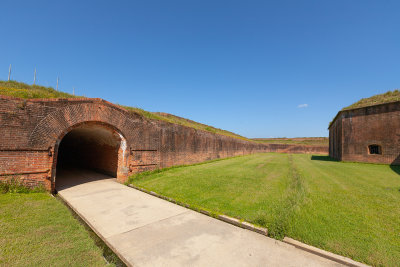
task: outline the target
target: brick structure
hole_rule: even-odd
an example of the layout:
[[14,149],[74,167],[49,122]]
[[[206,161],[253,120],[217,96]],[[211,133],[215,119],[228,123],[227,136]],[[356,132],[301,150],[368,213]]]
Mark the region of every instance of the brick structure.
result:
[[263,144],[232,138],[158,120],[149,120],[134,112],[129,111],[101,99],[37,99],[27,100],[16,98],[0,96],[0,180],[16,177],[29,186],[43,185],[49,190],[54,190],[57,181],[56,177],[57,169],[70,165],[80,165],[113,175],[121,182],[125,181],[127,177],[133,173],[176,165],[197,163],[202,161],[261,152],[282,152],[327,154],[327,147],[316,147],[274,144]]
[[329,128],[329,156],[337,160],[376,163],[382,163],[396,165],[400,165],[400,102],[388,103],[340,111],[334,119]]

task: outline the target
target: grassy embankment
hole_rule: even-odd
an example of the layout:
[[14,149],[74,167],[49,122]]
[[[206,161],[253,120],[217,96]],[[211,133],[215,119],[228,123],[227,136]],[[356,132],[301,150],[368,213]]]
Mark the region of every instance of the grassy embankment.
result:
[[21,186],[14,186],[8,187],[0,183],[0,266],[107,266],[106,262],[103,257],[103,254],[112,264],[110,266],[121,265],[120,261],[104,244],[93,232],[80,223],[63,203],[49,194],[37,190],[33,192]]
[[267,227],[271,236],[279,239],[286,235],[311,245],[373,265],[396,266],[400,265],[400,175],[400,168],[383,165],[356,163],[346,163],[330,161],[328,157],[296,154],[292,155],[285,154],[267,153],[217,161],[206,164],[169,169],[165,171],[140,174],[130,179],[135,185],[213,212],[225,214]]
[[[144,117],[150,119],[164,121],[189,127],[196,129],[218,134],[236,138],[243,140],[264,143],[287,144],[318,145],[328,145],[328,139],[323,137],[309,138],[259,138],[249,139],[229,131],[217,128],[191,120],[170,114],[161,112],[154,112],[146,111],[140,108],[119,105],[129,111],[132,111],[138,113]],[[0,95],[6,95],[25,99],[44,98],[71,98],[82,97],[55,90],[54,88],[35,85],[29,85],[24,83],[13,81],[0,81]]]
[[[29,85],[24,83],[13,81],[0,81],[0,95],[10,96],[27,99],[40,98],[71,98],[82,97],[55,90],[54,88],[35,85]],[[251,140],[237,134],[224,130],[190,120],[166,113],[144,111],[142,108],[132,107],[119,105],[124,109],[135,112],[141,115],[146,118],[155,120],[159,120],[177,124],[189,127],[196,129],[218,134],[236,138],[244,140],[251,141]]]

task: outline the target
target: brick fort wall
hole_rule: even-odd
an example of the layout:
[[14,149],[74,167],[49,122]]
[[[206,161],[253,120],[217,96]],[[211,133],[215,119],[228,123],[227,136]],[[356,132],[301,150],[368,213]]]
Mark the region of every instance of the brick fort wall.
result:
[[[49,191],[55,188],[58,150],[63,139],[68,133],[77,132],[81,139],[85,138],[88,147],[94,142],[98,142],[100,149],[93,147],[93,151],[81,154],[87,155],[89,163],[93,164],[93,157],[104,151],[118,154],[118,159],[108,163],[104,159],[104,169],[115,170],[117,178],[122,183],[133,173],[176,165],[189,164],[215,159],[262,152],[303,153],[328,154],[328,147],[276,144],[264,144],[232,138],[162,121],[147,119],[136,113],[128,111],[106,101],[99,99],[76,98],[72,99],[33,99],[29,100],[0,96],[0,180],[16,177],[29,186],[44,185]],[[102,137],[96,138],[96,132],[104,132]],[[118,141],[118,147],[110,146]],[[102,158],[107,160],[107,155]]]

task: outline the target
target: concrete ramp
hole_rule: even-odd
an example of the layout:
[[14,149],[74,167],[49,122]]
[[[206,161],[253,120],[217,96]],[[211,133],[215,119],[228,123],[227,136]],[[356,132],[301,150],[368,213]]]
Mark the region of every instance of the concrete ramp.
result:
[[[144,266],[336,266],[340,264],[304,251],[287,244],[229,224],[171,203],[118,183],[113,179],[108,179],[103,175],[88,171],[70,171],[62,174],[65,181],[76,181],[70,187],[67,182],[63,182],[63,187],[58,189],[59,194],[92,228],[114,251],[127,265]],[[76,180],[84,182],[80,184]]]

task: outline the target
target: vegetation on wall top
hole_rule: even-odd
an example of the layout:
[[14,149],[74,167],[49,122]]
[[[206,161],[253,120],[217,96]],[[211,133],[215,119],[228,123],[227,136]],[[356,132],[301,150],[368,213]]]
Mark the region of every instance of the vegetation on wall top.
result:
[[74,98],[80,96],[76,96],[64,92],[58,91],[51,87],[47,87],[36,85],[29,85],[21,82],[13,81],[0,81],[0,95],[5,95],[10,96],[27,99],[40,98]]
[[[387,92],[382,94],[378,94],[370,97],[368,98],[363,98],[349,106],[342,108],[341,112],[342,111],[350,110],[360,108],[372,106],[382,104],[395,102],[400,101],[400,91],[396,89],[396,90]],[[334,121],[335,121],[336,117],[329,123],[329,127],[331,126]]]
[[368,98],[364,98],[349,106],[342,109],[343,110],[347,110],[364,107],[393,102],[400,101],[400,92],[399,90],[395,90],[393,91],[389,91],[385,93],[372,96]]

